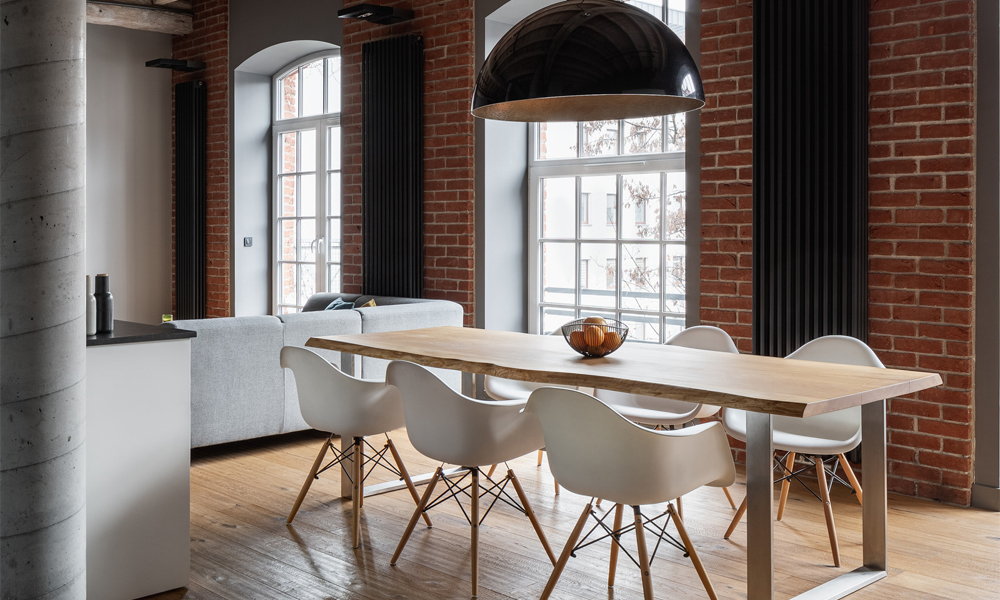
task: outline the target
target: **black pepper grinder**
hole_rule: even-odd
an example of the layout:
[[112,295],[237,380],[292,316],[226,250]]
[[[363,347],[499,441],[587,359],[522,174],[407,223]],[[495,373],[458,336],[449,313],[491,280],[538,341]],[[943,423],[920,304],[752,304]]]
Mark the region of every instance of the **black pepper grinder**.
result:
[[95,291],[97,326],[96,325],[97,333],[109,333],[113,331],[113,297],[110,291],[109,277],[108,274],[97,274],[95,281]]

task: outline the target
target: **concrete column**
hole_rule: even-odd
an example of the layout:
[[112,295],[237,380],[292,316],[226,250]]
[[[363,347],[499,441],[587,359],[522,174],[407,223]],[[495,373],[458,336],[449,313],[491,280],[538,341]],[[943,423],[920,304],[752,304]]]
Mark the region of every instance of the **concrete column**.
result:
[[0,508],[0,597],[4,599],[83,599],[86,595],[85,514],[85,347],[84,264],[85,226],[85,0],[0,0]]

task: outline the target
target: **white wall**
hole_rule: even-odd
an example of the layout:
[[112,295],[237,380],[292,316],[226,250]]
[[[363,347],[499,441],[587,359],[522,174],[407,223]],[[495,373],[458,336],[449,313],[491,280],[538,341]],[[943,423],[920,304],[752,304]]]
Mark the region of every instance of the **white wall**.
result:
[[171,76],[169,70],[145,68],[144,61],[171,56],[171,36],[107,26],[87,25],[87,221],[86,264],[87,274],[110,273],[116,319],[158,324],[161,314],[171,312]]

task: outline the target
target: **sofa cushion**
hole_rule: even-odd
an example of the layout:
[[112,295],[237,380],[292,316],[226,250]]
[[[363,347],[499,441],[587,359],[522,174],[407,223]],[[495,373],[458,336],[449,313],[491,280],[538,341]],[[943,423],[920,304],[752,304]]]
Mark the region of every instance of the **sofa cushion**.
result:
[[[464,313],[461,305],[449,301],[435,300],[423,300],[416,303],[380,305],[381,297],[374,297],[379,306],[368,308],[360,308],[355,311],[360,314],[362,321],[362,332],[367,333],[408,330],[439,326],[462,326]],[[362,371],[364,379],[384,379],[388,361],[369,357],[362,357]],[[430,369],[453,389],[461,391],[461,373],[454,370]]]
[[272,316],[251,316],[217,319],[182,320],[166,323],[162,326],[196,331],[198,336],[191,340],[191,447],[204,446],[271,435],[280,431],[284,418],[284,380],[279,363],[280,350],[283,344],[283,327],[280,320]]
[[[284,333],[283,346],[304,346],[310,337],[362,333],[362,322],[360,312],[353,310],[338,310],[336,311],[319,311],[284,314],[277,317],[284,323]],[[282,433],[301,430],[309,428],[301,416],[293,373],[289,370],[284,368],[284,418],[281,429]],[[340,352],[313,348],[317,353],[339,368],[340,364]]]

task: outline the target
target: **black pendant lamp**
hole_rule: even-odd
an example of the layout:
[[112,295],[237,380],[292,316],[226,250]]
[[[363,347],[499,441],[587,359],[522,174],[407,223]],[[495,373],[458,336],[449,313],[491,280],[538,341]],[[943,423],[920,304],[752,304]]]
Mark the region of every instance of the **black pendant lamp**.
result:
[[486,119],[529,122],[558,121],[589,121],[649,117],[686,112],[705,105],[701,79],[694,61],[684,44],[659,18],[641,9],[617,0],[566,0],[537,11],[513,27],[494,47],[477,78],[472,105],[472,115]]

